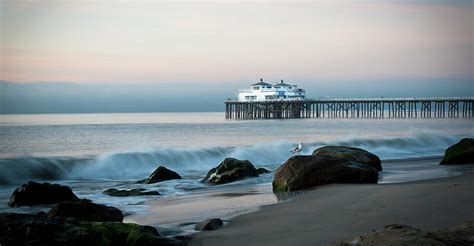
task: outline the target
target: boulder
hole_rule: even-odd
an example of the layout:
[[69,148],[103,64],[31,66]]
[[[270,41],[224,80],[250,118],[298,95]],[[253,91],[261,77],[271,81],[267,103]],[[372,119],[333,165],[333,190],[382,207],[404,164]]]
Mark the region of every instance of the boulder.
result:
[[457,143],[451,146],[447,149],[446,150],[443,158],[440,164],[442,165],[461,164],[474,164],[474,139],[472,138],[464,138]]
[[214,219],[209,219],[196,224],[195,226],[195,230],[200,231],[209,231],[216,230],[223,226],[223,222],[222,220],[217,218],[212,218]]
[[256,169],[249,160],[240,160],[233,158],[227,158],[221,162],[217,167],[213,168],[209,171],[207,175],[201,182],[208,182],[214,184],[222,184],[231,182],[246,178],[247,177],[258,177],[258,173]]
[[66,201],[78,201],[79,199],[72,191],[70,187],[57,184],[43,183],[39,183],[31,181],[17,188],[12,194],[9,201],[8,205],[12,207],[39,205],[40,204],[52,204],[61,202]]
[[258,175],[268,173],[270,173],[270,170],[263,168],[257,168],[257,171]]
[[102,193],[111,196],[125,197],[126,196],[136,196],[155,195],[160,195],[160,193],[156,191],[146,191],[146,190],[141,188],[137,189],[125,190],[121,190],[113,188],[111,188],[106,190]]
[[456,227],[443,230],[427,231],[421,230],[408,225],[400,225],[394,224],[385,226],[384,229],[375,231],[369,234],[363,236],[359,236],[352,240],[332,245],[335,246],[364,246],[381,245],[394,246],[417,245],[449,246],[458,245],[464,245],[469,246],[474,245],[474,222],[468,222],[464,224]]
[[327,184],[334,183],[377,183],[378,179],[378,171],[373,167],[333,156],[325,156],[311,155],[309,156],[293,156],[277,169],[274,176],[273,184],[273,191],[278,192],[283,192],[296,191]]
[[177,173],[165,167],[161,166],[159,166],[147,179],[141,180],[136,183],[142,183],[149,184],[156,183],[169,180],[177,179],[181,179],[182,177]]
[[312,154],[316,156],[327,155],[336,157],[344,159],[347,161],[357,162],[358,163],[367,165],[375,168],[379,171],[383,170],[382,169],[381,162],[378,156],[363,149],[359,148],[344,146],[325,146],[314,150]]
[[131,223],[111,222],[90,222],[78,219],[47,219],[45,215],[31,214],[17,214],[13,213],[5,214],[0,213],[0,244],[3,245],[125,245],[185,245],[186,242],[161,236],[155,228],[150,226],[143,226]]
[[97,204],[87,201],[81,201],[77,202],[64,202],[57,205],[50,210],[47,216],[50,219],[61,217],[66,218],[76,218],[81,219],[87,221],[109,221],[120,222],[123,220],[123,216],[122,211],[117,208],[99,204]]

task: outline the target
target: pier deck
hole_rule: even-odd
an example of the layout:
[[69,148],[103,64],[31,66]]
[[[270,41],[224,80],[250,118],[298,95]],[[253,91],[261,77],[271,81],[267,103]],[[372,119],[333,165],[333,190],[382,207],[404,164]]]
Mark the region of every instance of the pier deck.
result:
[[234,100],[228,100],[225,102],[226,108],[225,118],[230,119],[277,119],[300,118],[415,118],[419,117],[424,118],[470,118],[474,117],[474,97],[417,97],[415,98],[378,98],[326,99],[284,100],[254,101],[250,101],[246,102]]

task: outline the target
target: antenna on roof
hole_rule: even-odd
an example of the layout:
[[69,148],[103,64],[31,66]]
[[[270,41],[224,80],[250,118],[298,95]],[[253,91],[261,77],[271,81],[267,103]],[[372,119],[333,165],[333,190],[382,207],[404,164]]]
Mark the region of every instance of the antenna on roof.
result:
[[282,78],[281,83],[283,83],[283,79]]
[[261,77],[260,82],[263,82],[263,79]]

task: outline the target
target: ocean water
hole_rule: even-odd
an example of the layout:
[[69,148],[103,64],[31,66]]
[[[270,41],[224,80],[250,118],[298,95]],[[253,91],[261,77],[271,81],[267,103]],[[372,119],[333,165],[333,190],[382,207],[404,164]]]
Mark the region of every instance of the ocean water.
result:
[[[66,114],[44,115],[0,115],[0,211],[33,211],[49,207],[11,209],[6,206],[11,192],[20,184],[30,180],[55,182],[70,185],[78,196],[119,207],[128,215],[128,220],[160,226],[184,224],[217,213],[225,218],[277,201],[271,192],[272,173],[222,186],[208,186],[199,182],[210,168],[214,167],[227,157],[250,160],[255,166],[274,170],[291,156],[290,150],[301,141],[304,145],[302,154],[310,154],[315,148],[326,145],[348,145],[363,148],[376,154],[383,160],[384,166],[379,182],[383,183],[402,182],[461,174],[473,170],[463,167],[447,167],[437,165],[446,148],[465,137],[474,137],[474,119],[468,119],[298,119],[276,120],[226,120],[223,113],[132,113],[128,114]],[[179,173],[184,179],[165,182],[153,185],[134,184],[136,180],[145,178],[160,164]],[[111,187],[128,189],[141,187],[163,193],[158,197],[138,197],[116,198],[103,195],[102,191]],[[183,213],[191,205],[195,205],[193,213]],[[238,194],[252,194],[252,200],[247,196]]]

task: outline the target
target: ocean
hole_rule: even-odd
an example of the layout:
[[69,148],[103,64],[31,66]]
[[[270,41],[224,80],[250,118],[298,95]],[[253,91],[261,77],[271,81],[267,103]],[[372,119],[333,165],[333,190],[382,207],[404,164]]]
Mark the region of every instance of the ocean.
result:
[[[379,183],[394,183],[457,175],[473,171],[469,168],[454,166],[438,166],[439,162],[446,148],[465,137],[474,137],[474,120],[461,118],[371,119],[296,119],[274,120],[226,120],[223,113],[143,113],[87,114],[13,115],[0,115],[0,212],[28,212],[48,209],[48,206],[36,207],[9,208],[7,204],[10,194],[19,185],[29,180],[53,182],[71,186],[79,197],[118,207],[126,214],[126,221],[154,225],[169,235],[191,232],[190,223],[213,216],[227,219],[238,214],[254,210],[263,205],[277,202],[277,198],[271,192],[272,173],[220,186],[209,186],[199,182],[206,174],[209,169],[216,166],[227,157],[250,160],[256,167],[263,167],[273,171],[292,155],[289,151],[299,143],[303,143],[303,154],[309,154],[316,148],[326,145],[346,145],[363,148],[378,155],[382,160],[384,170],[380,174]],[[160,164],[177,172],[184,178],[151,185],[135,184],[137,180],[147,178]],[[139,188],[159,191],[162,196],[128,197],[112,197],[104,195],[102,191],[111,187],[124,189]]]

